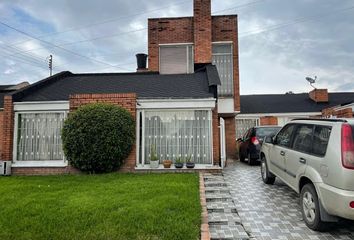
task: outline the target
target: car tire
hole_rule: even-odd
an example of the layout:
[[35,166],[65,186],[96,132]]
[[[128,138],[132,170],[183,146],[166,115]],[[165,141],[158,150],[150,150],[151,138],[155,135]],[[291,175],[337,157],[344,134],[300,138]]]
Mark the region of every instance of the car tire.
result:
[[311,229],[315,231],[324,231],[329,225],[329,223],[325,222],[322,221],[320,215],[320,208],[317,193],[313,184],[307,184],[301,189],[300,198],[300,204],[302,215],[306,225]]
[[270,172],[269,171],[266,160],[265,156],[262,156],[261,161],[261,176],[264,183],[269,184],[274,184],[276,177]]
[[242,154],[240,150],[239,155],[240,162],[245,162],[245,158]]
[[255,165],[256,160],[251,158],[250,153],[248,153],[248,164],[251,166]]

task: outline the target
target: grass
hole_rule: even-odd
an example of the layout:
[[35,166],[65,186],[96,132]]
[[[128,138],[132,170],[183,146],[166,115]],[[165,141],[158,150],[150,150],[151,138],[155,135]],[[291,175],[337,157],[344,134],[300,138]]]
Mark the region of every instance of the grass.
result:
[[200,219],[201,209],[199,199],[199,187],[198,174],[115,174],[48,176],[22,177],[16,176],[0,178],[0,239],[25,240],[36,239],[78,239],[83,240],[96,239],[149,239],[153,240],[162,239],[198,239],[200,232]]

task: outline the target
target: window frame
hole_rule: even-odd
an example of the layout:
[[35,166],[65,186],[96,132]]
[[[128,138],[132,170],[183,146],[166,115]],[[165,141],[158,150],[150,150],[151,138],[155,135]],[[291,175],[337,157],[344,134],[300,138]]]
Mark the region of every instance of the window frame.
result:
[[17,147],[18,135],[19,119],[19,115],[22,114],[31,114],[52,113],[63,113],[64,115],[64,120],[67,118],[68,112],[67,110],[46,110],[42,111],[19,111],[15,112],[14,130],[13,137],[13,167],[64,167],[68,166],[68,162],[65,156],[65,154],[63,154],[63,159],[61,160],[50,160],[52,159],[44,160],[28,160],[24,161],[18,160],[17,155]]
[[[297,128],[297,124],[295,123],[289,123],[291,124],[287,124],[279,131],[275,137],[274,145],[276,145],[276,146],[288,149],[292,149],[294,135],[294,131],[295,132]],[[290,126],[294,126],[294,129],[291,134],[290,139],[289,146],[279,145],[277,141],[278,141],[279,134],[281,133],[283,129],[290,127]]]
[[[179,73],[182,74],[189,74],[194,73],[194,45],[191,41],[189,44],[189,42],[187,43],[173,43],[159,44],[158,47],[158,51],[159,69],[160,74],[161,72],[161,47],[186,46],[186,58],[187,56],[186,62],[187,60],[186,68],[186,72],[184,73]],[[191,53],[192,59],[189,59],[189,56],[188,47],[191,47],[192,55]],[[192,72],[190,72],[189,66],[190,62],[192,64],[192,68],[193,68]],[[174,74],[172,73],[162,73],[165,74]]]
[[[313,145],[314,129],[316,125],[312,124],[302,123],[297,123],[294,132],[292,134],[291,146],[290,148],[291,150],[305,154],[314,155],[313,152]],[[312,127],[311,138],[311,146],[309,152],[303,151],[296,149],[294,149],[294,142],[295,134],[298,130],[298,129],[303,126],[310,126]]]
[[[316,157],[323,158],[326,156],[329,143],[332,133],[333,127],[330,125],[314,125],[313,130],[312,143],[313,141],[312,145],[311,154],[312,155]],[[323,155],[319,154],[315,154],[314,151],[314,137],[316,136],[314,136],[316,128],[316,127],[320,127],[329,128],[331,132],[330,133],[327,143],[325,153]]]
[[[234,89],[235,85],[234,80],[234,59],[233,61],[234,52],[233,54],[234,49],[234,45],[233,47],[234,42],[232,41],[215,41],[217,42],[212,42],[212,48],[213,48],[213,45],[227,45],[229,44],[231,48],[231,53],[229,54],[231,57],[231,67],[232,71],[231,76],[232,74],[232,88],[231,95],[225,94],[218,94],[219,97],[227,97],[234,96],[235,92]],[[217,53],[213,54],[213,49],[212,50],[211,55],[212,53],[212,60],[214,56],[214,55],[218,56],[226,55],[226,53]],[[221,77],[220,80],[221,82]],[[222,82],[221,83],[222,85]]]
[[[144,166],[149,164],[145,162],[145,153],[144,155],[145,143],[144,139],[145,137],[145,120],[144,122],[145,116],[145,111],[149,111],[170,112],[172,110],[176,112],[181,111],[179,112],[190,111],[207,111],[210,119],[209,124],[210,143],[211,145],[210,153],[211,159],[211,163],[209,164],[200,164],[204,166],[212,167],[214,163],[214,159],[213,156],[214,152],[213,145],[214,147],[213,130],[213,122],[212,109],[208,108],[185,108],[169,109],[163,108],[165,109],[143,109],[137,110],[137,117],[138,119],[136,125],[137,123],[137,134],[139,131],[139,133],[136,138],[136,165],[139,166]],[[140,133],[140,127],[141,129],[141,136]]]

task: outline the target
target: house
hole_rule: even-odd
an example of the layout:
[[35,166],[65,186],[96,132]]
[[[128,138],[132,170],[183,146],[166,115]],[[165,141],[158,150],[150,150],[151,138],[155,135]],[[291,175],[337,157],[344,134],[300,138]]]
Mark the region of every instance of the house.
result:
[[0,160],[2,159],[1,157],[2,149],[3,143],[2,145],[3,139],[3,130],[2,125],[3,127],[4,105],[4,97],[5,95],[20,89],[24,87],[29,85],[29,83],[27,82],[23,82],[15,85],[0,85]]
[[148,19],[148,47],[149,71],[158,71],[162,74],[187,73],[191,73],[206,64],[212,63],[217,67],[221,83],[218,89],[218,98],[217,109],[219,121],[225,121],[226,153],[226,158],[234,158],[236,151],[235,120],[235,115],[240,112],[239,75],[238,32],[238,24],[237,15],[231,15],[211,16],[211,0],[194,0],[193,17],[161,18]]
[[241,95],[241,113],[236,116],[236,133],[237,137],[242,137],[243,133],[249,128],[253,126],[264,125],[283,125],[295,118],[302,118],[335,117],[353,117],[354,92],[328,92],[327,89],[313,89],[310,93],[290,94],[275,94],[253,95]]

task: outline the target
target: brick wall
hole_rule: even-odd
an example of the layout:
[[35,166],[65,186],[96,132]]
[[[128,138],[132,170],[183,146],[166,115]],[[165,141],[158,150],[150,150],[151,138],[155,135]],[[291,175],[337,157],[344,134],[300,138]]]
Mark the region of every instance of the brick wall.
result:
[[235,159],[236,157],[236,150],[237,152],[236,143],[235,118],[233,117],[229,117],[225,118],[224,116],[225,124],[226,151],[227,158],[230,158]]
[[238,24],[237,15],[226,15],[224,16],[212,16],[212,41],[215,42],[228,41],[232,41],[233,49],[233,69],[234,91],[234,111],[240,111],[240,102],[239,79],[239,64],[238,41]]
[[324,102],[328,102],[329,98],[328,97],[328,90],[326,89],[316,89],[312,90],[309,94],[310,99],[311,99],[316,102],[319,103]]
[[339,110],[334,110],[334,108],[327,108],[322,110],[322,116],[325,117],[330,117],[334,116],[338,118],[353,118],[354,116],[352,108],[347,108]]
[[271,116],[267,116],[265,117],[261,117],[260,120],[260,124],[261,126],[270,125],[278,125],[278,121],[277,117]]
[[220,163],[220,140],[219,119],[218,115],[217,108],[214,108],[212,112],[212,124],[213,142],[213,157],[214,165],[219,165]]
[[[86,104],[95,103],[111,103],[119,106],[129,111],[132,115],[135,120],[136,118],[136,93],[126,93],[124,94],[76,94],[70,96],[70,112],[75,111],[79,107]],[[135,143],[130,154],[121,168],[121,171],[134,171],[136,164],[136,148]]]
[[1,110],[0,113],[0,160],[2,159],[3,143],[3,110]]
[[194,63],[211,63],[212,59],[212,52],[211,37],[212,31],[211,16],[211,0],[194,0],[194,19],[193,23],[194,29]]
[[148,67],[150,71],[159,71],[159,44],[174,43],[194,43],[193,28],[193,17],[185,17],[183,18],[156,18],[148,20]]
[[12,161],[13,141],[14,116],[14,111],[13,107],[12,96],[5,96],[4,99],[4,103],[3,118],[2,137],[3,135],[2,144],[2,153],[1,160]]

